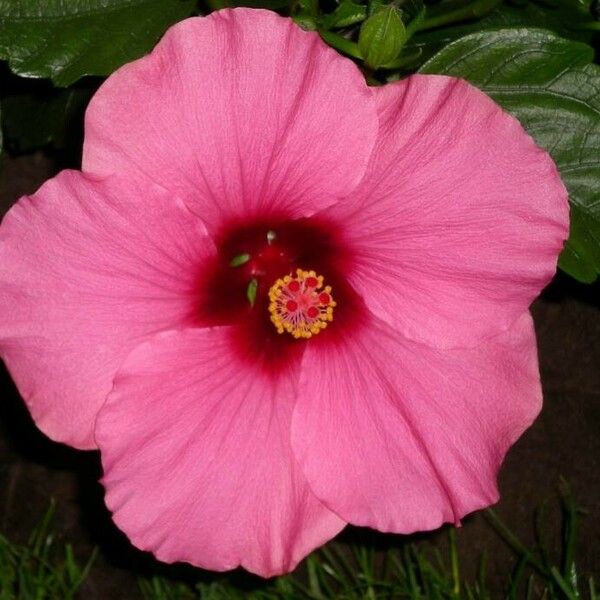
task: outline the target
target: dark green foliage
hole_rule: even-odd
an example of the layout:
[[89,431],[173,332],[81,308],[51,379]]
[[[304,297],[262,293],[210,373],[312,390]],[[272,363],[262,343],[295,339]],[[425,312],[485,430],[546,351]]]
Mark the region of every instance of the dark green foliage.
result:
[[0,58],[8,61],[13,72],[24,77],[42,77],[51,78],[57,86],[67,86],[86,75],[108,75],[123,64],[148,52],[170,25],[192,14],[195,2],[188,0],[0,0]]
[[433,6],[428,10],[428,20],[425,24],[426,28],[418,33],[407,46],[407,50],[420,49],[422,60],[428,59],[446,45],[461,37],[477,32],[486,31],[509,27],[521,27],[544,28],[566,38],[590,43],[594,36],[593,31],[583,28],[584,25],[592,20],[589,1],[571,0],[560,0],[550,3],[546,2],[509,0],[504,2],[485,3],[493,9],[478,18],[474,14],[473,6],[477,3],[457,3],[466,6],[471,10],[472,17],[468,19],[461,18],[456,21],[448,22],[446,26],[430,28],[438,19],[447,20],[449,13],[441,10],[446,3]]

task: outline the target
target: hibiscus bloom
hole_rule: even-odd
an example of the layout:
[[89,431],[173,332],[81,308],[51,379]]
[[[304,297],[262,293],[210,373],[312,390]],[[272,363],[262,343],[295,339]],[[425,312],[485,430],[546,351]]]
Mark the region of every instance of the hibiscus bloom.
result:
[[535,338],[528,306],[553,275],[567,231],[567,195],[552,161],[510,116],[466,81],[440,76],[416,76],[379,88],[368,88],[355,65],[324,45],[317,36],[270,12],[236,9],[184,21],[171,28],[151,54],[116,71],[97,92],[87,112],[82,172],[64,171],[11,209],[0,229],[0,347],[4,359],[38,426],[54,440],[101,452],[107,506],[130,541],[166,562],[183,561],[218,571],[241,566],[264,577],[289,571],[311,550],[337,534],[348,523],[400,534],[436,528],[497,501],[496,473],[507,450],[536,417],[542,403]]

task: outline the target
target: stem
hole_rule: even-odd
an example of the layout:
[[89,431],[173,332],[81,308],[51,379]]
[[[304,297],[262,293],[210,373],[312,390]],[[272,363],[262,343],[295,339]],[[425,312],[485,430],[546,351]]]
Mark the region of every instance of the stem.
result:
[[452,526],[449,530],[449,539],[451,568],[453,583],[453,593],[456,598],[460,598],[460,580],[459,563],[456,539],[456,530]]
[[552,567],[551,574],[560,589],[564,594],[568,600],[579,600],[579,596],[578,592],[574,591],[570,587],[567,582],[563,579],[560,573],[556,567]]
[[435,11],[430,8],[428,12],[430,16],[426,17],[418,26],[419,31],[435,28],[454,23],[466,20],[480,18],[484,16],[496,8],[503,0],[476,0],[466,5],[447,12],[441,12],[440,7]]
[[545,538],[546,522],[546,503],[545,500],[535,512],[534,529],[537,546],[539,550],[542,562],[549,573],[552,564],[548,552]]
[[573,24],[569,26],[570,29],[575,30],[583,30],[596,31],[600,31],[600,21],[589,21],[591,22],[586,22]]
[[534,569],[543,576],[547,576],[548,572],[540,562],[534,557],[530,551],[506,525],[499,518],[492,509],[488,509],[484,512],[484,516],[496,532],[513,551],[527,560]]
[[564,549],[563,564],[563,574],[567,581],[571,586],[573,590],[577,590],[577,574],[575,564],[575,552],[579,520],[578,508],[576,506],[566,482],[562,482],[563,524]]
[[309,13],[312,18],[316,20],[319,18],[320,10],[319,4],[319,0],[308,0],[308,3]]
[[426,15],[426,9],[424,5],[416,16],[412,20],[406,27],[406,33],[407,37],[405,43],[420,29],[425,19]]
[[386,70],[395,70],[403,68],[409,66],[417,61],[420,57],[422,53],[422,48],[417,48],[409,54],[401,55],[397,58],[379,68]]
[[338,34],[325,30],[319,29],[319,34],[325,42],[334,48],[347,55],[357,59],[363,59],[362,55],[359,50],[357,44]]

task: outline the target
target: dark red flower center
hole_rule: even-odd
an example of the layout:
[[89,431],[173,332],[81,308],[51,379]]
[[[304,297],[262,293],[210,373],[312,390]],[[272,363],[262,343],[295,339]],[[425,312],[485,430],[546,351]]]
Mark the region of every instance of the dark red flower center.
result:
[[239,354],[249,360],[258,361],[270,370],[279,370],[300,356],[308,337],[313,344],[317,341],[315,334],[320,332],[319,343],[338,343],[348,323],[357,319],[362,311],[362,304],[344,276],[351,266],[352,258],[343,241],[342,233],[335,223],[317,219],[291,219],[272,217],[243,222],[228,222],[216,236],[217,255],[209,264],[203,265],[200,277],[201,297],[198,315],[203,325],[233,325],[234,346]]

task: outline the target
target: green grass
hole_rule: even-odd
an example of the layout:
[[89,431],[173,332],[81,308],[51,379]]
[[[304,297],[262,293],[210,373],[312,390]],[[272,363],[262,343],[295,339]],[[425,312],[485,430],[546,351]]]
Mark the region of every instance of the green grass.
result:
[[0,600],[41,600],[52,599],[69,600],[77,597],[76,594],[88,574],[96,555],[95,550],[82,568],[76,560],[71,544],[63,544],[59,548],[51,528],[55,510],[53,501],[48,510],[30,536],[27,544],[22,546],[13,543],[0,534]]
[[[494,600],[498,598],[509,600],[599,600],[592,577],[581,577],[576,566],[575,553],[579,523],[583,512],[577,506],[566,484],[561,484],[559,522],[548,522],[544,504],[536,513],[534,521],[536,545],[532,548],[527,547],[492,510],[485,511],[484,516],[488,524],[515,556],[515,569],[505,577],[504,591],[498,591],[497,576],[494,593],[490,589],[486,557],[481,558],[474,581],[467,581],[461,571],[457,529],[447,528],[448,544],[444,553],[425,540],[382,551],[363,545],[353,545],[349,550],[334,542],[307,557],[304,575],[294,574],[278,578],[255,589],[240,587],[226,577],[209,583],[183,584],[156,577],[139,581],[145,600],[363,600],[405,599],[416,600]],[[546,534],[560,529],[560,552],[554,557],[545,540]]]
[[[577,535],[583,513],[577,506],[567,487],[562,485],[560,499],[560,517],[549,520],[545,505],[537,511],[534,519],[535,545],[527,547],[491,509],[484,513],[485,520],[515,556],[514,569],[502,577],[494,573],[494,592],[489,583],[490,575],[485,556],[481,558],[473,580],[467,581],[460,562],[460,534],[453,528],[446,528],[447,543],[434,546],[427,540],[401,543],[397,547],[378,550],[369,545],[332,543],[309,556],[297,573],[264,582],[256,578],[234,575],[208,575],[199,569],[197,580],[182,582],[156,576],[139,580],[140,596],[146,600],[380,600],[386,599],[435,600],[600,600],[595,590],[593,577],[580,574],[576,564]],[[24,546],[15,545],[0,535],[0,600],[77,599],[77,592],[93,567],[94,554],[83,567],[78,565],[70,545],[56,543],[50,527],[54,511],[53,504]],[[559,533],[561,539],[558,551],[553,552],[545,538]],[[498,590],[498,579],[505,581],[503,591]]]

